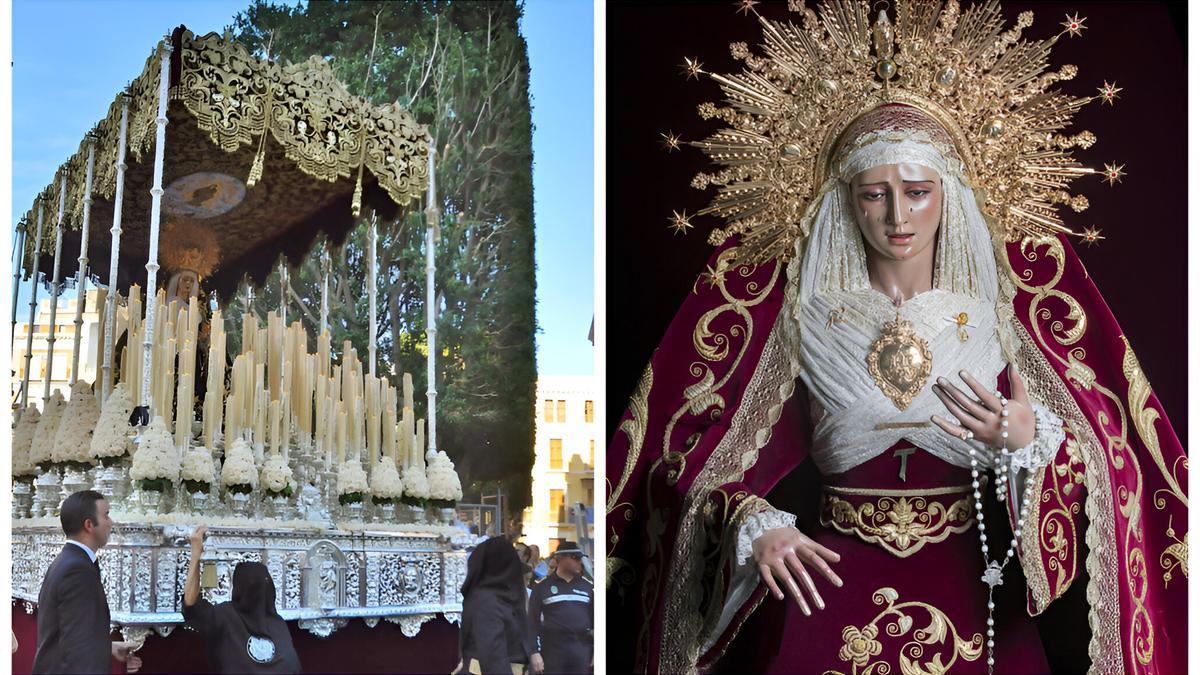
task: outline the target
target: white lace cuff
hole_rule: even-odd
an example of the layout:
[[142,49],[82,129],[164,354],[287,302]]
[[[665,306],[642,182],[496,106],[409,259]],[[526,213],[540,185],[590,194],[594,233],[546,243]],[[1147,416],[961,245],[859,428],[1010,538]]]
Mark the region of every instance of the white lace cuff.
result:
[[795,526],[796,518],[793,514],[770,508],[763,511],[750,515],[742,525],[738,534],[736,556],[738,566],[744,566],[753,556],[753,541],[769,530]]
[[1066,436],[1061,419],[1040,404],[1032,403],[1036,419],[1035,435],[1033,440],[1023,448],[1013,451],[1011,455],[1013,464],[1017,468],[1030,470],[1042,468],[1052,460],[1065,440]]

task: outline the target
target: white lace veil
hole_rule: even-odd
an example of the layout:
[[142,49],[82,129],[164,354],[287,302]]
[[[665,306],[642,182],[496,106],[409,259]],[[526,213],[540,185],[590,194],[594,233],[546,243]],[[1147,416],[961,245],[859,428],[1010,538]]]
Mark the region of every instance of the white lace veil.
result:
[[869,287],[863,238],[851,211],[850,179],[864,170],[887,164],[914,163],[937,171],[942,178],[943,192],[942,214],[938,234],[933,284],[937,288],[981,299],[994,300],[998,297],[997,267],[988,227],[957,159],[950,157],[923,131],[880,131],[862,137],[836,166],[838,174],[825,182],[808,238],[797,241],[797,254],[801,261],[799,273],[799,297],[802,303],[814,294],[833,291],[864,290]]

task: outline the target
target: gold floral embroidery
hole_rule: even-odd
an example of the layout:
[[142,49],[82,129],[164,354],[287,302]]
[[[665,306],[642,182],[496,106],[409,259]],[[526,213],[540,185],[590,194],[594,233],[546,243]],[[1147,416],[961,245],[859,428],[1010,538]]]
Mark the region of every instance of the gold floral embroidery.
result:
[[879,655],[882,650],[882,644],[874,639],[878,633],[877,625],[871,624],[861,631],[853,626],[847,626],[844,630],[842,636],[844,643],[838,654],[839,658],[844,661],[852,662],[854,666],[861,667],[866,666],[871,657]]
[[[898,639],[912,631],[912,639],[901,646],[898,653],[900,672],[906,675],[941,675],[948,672],[958,660],[975,661],[982,655],[983,635],[977,632],[969,640],[959,637],[957,630],[946,614],[932,605],[915,601],[898,603],[899,593],[891,587],[884,587],[874,592],[872,599],[876,605],[887,605],[883,611],[861,629],[855,626],[846,626],[842,632],[843,644],[838,654],[840,659],[852,665],[849,673],[829,669],[822,675],[881,675],[893,669],[887,661],[870,662],[883,652],[883,643],[878,640],[880,623],[887,616],[894,615],[895,621],[884,626],[884,634]],[[927,612],[930,618],[929,624],[914,631],[914,610]],[[925,649],[937,645],[951,648],[937,650],[923,663],[919,660],[927,656]]]
[[895,556],[903,558],[915,553],[927,544],[943,541],[950,535],[967,531],[971,525],[972,507],[969,493],[948,505],[916,492],[913,496],[884,495],[857,505],[834,493],[835,488],[826,488],[820,518],[821,524],[846,534],[851,534],[868,543],[874,543]]

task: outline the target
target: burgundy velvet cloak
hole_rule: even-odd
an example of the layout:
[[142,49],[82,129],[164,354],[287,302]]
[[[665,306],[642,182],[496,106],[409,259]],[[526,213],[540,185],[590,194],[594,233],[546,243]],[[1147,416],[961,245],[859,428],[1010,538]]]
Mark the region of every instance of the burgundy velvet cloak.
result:
[[[634,652],[631,662],[614,655],[612,664],[631,663],[638,672],[690,672],[705,661],[700,648],[716,626],[732,569],[735,535],[747,515],[764,507],[762,497],[805,458],[810,422],[775,324],[784,301],[785,266],[774,262],[752,269],[731,265],[732,241],[716,252],[646,368],[607,453],[607,537],[610,644]],[[1187,458],[1117,323],[1066,240],[1048,239],[1007,244],[1007,264],[1000,267],[1014,285],[1012,324],[1021,342],[1016,362],[1031,394],[1065,422],[1069,437],[1047,468],[1034,474],[1036,499],[1020,546],[1029,614],[1039,614],[1087,570],[1091,664],[1096,672],[1183,672],[1186,668]],[[725,646],[764,593],[762,584],[715,647]]]

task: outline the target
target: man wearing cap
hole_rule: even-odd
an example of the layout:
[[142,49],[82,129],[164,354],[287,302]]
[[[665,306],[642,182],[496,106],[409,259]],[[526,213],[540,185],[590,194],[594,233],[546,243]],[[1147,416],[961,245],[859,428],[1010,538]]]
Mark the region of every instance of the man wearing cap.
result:
[[553,554],[558,567],[535,585],[529,600],[528,614],[534,647],[531,663],[534,674],[586,673],[591,669],[592,657],[593,605],[593,584],[583,577],[583,552],[575,542],[565,540]]

